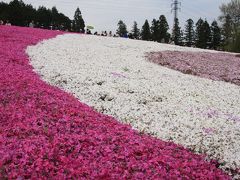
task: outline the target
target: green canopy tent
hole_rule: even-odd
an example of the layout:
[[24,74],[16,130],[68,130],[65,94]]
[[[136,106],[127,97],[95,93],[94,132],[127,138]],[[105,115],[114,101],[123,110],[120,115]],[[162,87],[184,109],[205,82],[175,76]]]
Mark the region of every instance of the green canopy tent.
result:
[[92,26],[87,26],[87,29],[91,30],[95,28]]

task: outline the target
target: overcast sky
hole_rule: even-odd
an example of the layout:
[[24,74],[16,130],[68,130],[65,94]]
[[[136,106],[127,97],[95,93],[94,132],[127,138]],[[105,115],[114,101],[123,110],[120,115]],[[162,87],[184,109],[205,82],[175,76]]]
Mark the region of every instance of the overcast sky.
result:
[[[171,6],[172,0],[23,0],[26,4],[31,4],[36,7],[43,5],[49,8],[56,6],[58,10],[66,15],[71,19],[73,19],[74,12],[78,6],[81,11],[86,24],[89,25],[94,26],[97,31],[105,30],[109,31],[111,30],[115,32],[117,26],[117,22],[121,19],[127,24],[128,30],[132,28],[133,22],[136,20],[140,28],[141,28],[145,20],[148,19],[150,24],[153,18],[158,19],[161,14],[164,14],[167,18],[168,22],[171,28],[173,21],[173,15],[171,12]],[[210,22],[218,18],[219,14],[220,14],[219,7],[222,3],[227,3],[231,0],[181,0],[181,12],[179,12],[179,17],[181,26],[183,26],[185,22],[188,18],[192,18],[196,22],[200,17],[205,18]],[[12,0],[1,0],[5,2],[9,2]]]

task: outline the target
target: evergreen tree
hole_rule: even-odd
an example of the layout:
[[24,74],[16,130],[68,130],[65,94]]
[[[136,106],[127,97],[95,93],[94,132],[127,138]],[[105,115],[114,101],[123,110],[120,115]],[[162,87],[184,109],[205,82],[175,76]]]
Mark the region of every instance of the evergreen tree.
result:
[[179,21],[177,17],[175,20],[175,21],[173,29],[172,40],[174,41],[175,45],[182,45],[182,36],[181,29],[179,25]]
[[53,7],[51,11],[52,16],[51,21],[51,23],[53,27],[53,29],[55,29],[59,23],[58,20],[58,13],[59,15],[57,8],[55,7]]
[[132,37],[135,39],[139,39],[140,35],[140,29],[139,29],[136,21],[134,21],[134,24],[132,30]]
[[166,35],[164,42],[165,40],[165,43],[169,43],[171,38],[171,34],[167,32]]
[[117,28],[116,32],[120,37],[123,37],[128,33],[126,24],[121,20],[118,22],[118,30]]
[[8,8],[9,8],[8,4],[3,2],[0,2],[0,19],[4,21],[5,21],[9,19],[9,13],[7,12],[9,12]]
[[204,47],[202,48],[209,48],[211,45],[211,39],[212,41],[211,33],[211,29],[209,23],[208,24],[207,20],[205,20],[203,26],[204,37],[203,35],[204,39]]
[[204,48],[205,49],[210,47],[211,45],[211,30],[209,25],[206,19],[205,21],[204,21],[200,18],[197,23],[196,26],[196,46],[200,48]]
[[211,44],[211,48],[215,49],[215,50],[220,46],[221,40],[221,31],[218,25],[217,21],[214,20],[211,25],[211,32],[212,36],[211,34],[212,39]]
[[163,42],[168,43],[170,38],[170,34],[168,34],[169,26],[167,22],[166,17],[163,15],[161,15],[159,19],[159,37],[158,42]]
[[35,21],[37,16],[37,12],[35,8],[32,7],[34,6],[27,4],[26,3],[24,10],[24,16],[25,24],[26,26],[30,25],[28,23]]
[[147,40],[147,41],[151,40],[151,34],[150,27],[147,19],[142,27],[141,36],[142,40]]
[[150,27],[152,36],[151,40],[152,39],[154,41],[159,41],[160,30],[159,25],[159,21],[158,21],[155,19],[153,19],[151,29]]
[[203,36],[204,36],[203,27],[204,22],[201,18],[197,21],[196,26],[196,47],[202,48],[204,47]]
[[37,11],[37,16],[36,20],[39,24],[38,27],[43,28],[49,28],[51,25],[51,10],[46,8],[47,7],[41,6],[40,6]]
[[196,46],[200,48],[206,48],[210,47],[211,43],[211,30],[209,25],[207,21],[206,20],[204,21],[200,18],[196,24]]
[[184,46],[184,31],[182,30],[180,30],[180,34],[179,43],[180,46]]
[[8,9],[9,13],[9,19],[8,19],[11,23],[11,24],[19,26],[23,26],[25,25],[24,12],[25,5],[22,0],[14,0],[10,2],[9,5]]
[[194,32],[194,23],[192,19],[188,19],[186,22],[188,23],[185,25],[185,37],[184,37],[186,44],[186,46],[191,47],[193,44],[194,46],[194,38],[195,40],[194,35],[195,37]]
[[85,29],[85,23],[82,17],[81,11],[80,11],[79,7],[78,7],[75,12],[74,19],[74,31],[77,32],[85,32],[84,27]]
[[70,30],[71,28],[71,23],[72,21],[67,17],[63,14],[61,13],[58,14],[58,18],[57,22],[58,22],[57,26],[59,27],[59,24],[61,28],[58,29],[63,30]]

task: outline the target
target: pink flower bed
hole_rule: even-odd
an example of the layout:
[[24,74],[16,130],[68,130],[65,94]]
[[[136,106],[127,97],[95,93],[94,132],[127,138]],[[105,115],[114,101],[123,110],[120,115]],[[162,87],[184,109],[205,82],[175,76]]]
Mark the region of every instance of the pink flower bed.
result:
[[166,142],[144,135],[138,133],[129,126],[120,124],[112,118],[98,113],[86,105],[81,103],[71,95],[68,94],[41,81],[39,75],[34,73],[24,49],[29,45],[33,45],[44,39],[52,38],[61,33],[53,31],[14,27],[8,27],[0,26],[0,97],[0,179],[8,178],[13,179],[62,179],[66,178],[107,179],[175,179],[179,178],[188,179],[231,179],[217,167],[217,163],[213,162],[206,162],[204,156],[197,155],[182,147],[170,142]]
[[150,61],[172,69],[180,71],[184,73],[199,76],[204,78],[208,78],[214,80],[229,82],[240,86],[240,60],[239,55],[228,54],[224,53],[217,53],[195,52],[189,52],[167,51],[163,52],[155,52],[147,54]]

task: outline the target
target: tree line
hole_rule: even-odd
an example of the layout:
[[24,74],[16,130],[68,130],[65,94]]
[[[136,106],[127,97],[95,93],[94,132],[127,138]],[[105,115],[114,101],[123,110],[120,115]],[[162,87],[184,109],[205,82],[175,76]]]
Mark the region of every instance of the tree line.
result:
[[84,32],[85,24],[84,20],[83,20],[81,12],[79,8],[77,8],[75,12],[74,19],[70,21],[69,17],[65,16],[64,14],[59,12],[56,7],[52,7],[51,9],[41,6],[37,8],[33,8],[33,6],[29,4],[25,4],[22,0],[14,0],[8,3],[0,2],[0,20],[4,21],[5,23],[7,22],[17,26],[29,26],[30,23],[34,24],[34,27],[41,28],[59,30],[78,32]]
[[[210,25],[208,21],[201,18],[195,23],[191,18],[187,20],[183,29],[179,25],[179,20],[175,19],[174,27],[171,33],[169,33],[169,25],[165,16],[161,15],[158,19],[153,19],[150,25],[147,19],[140,30],[136,21],[134,23],[132,29],[129,33],[126,25],[121,19],[118,24],[117,34],[122,37],[127,36],[130,38],[139,39],[164,43],[173,43],[177,45],[210,49],[240,52],[240,0],[230,0],[232,1],[226,4],[222,4],[220,8],[221,12],[219,19],[221,23],[220,26],[215,19]],[[22,0],[13,0],[9,3],[0,2],[0,21],[8,22],[17,26],[29,26],[30,22],[35,27],[40,28],[78,32],[85,32],[85,23],[79,8],[76,9],[73,20],[58,11],[56,7],[49,9],[43,6],[36,8],[29,4],[25,4]]]
[[166,17],[162,14],[157,21],[157,19],[153,19],[150,25],[147,19],[140,30],[135,20],[132,29],[130,33],[128,33],[126,25],[121,19],[118,24],[117,34],[123,37],[126,33],[131,38],[135,39],[139,39],[149,41],[154,41],[163,43],[167,43],[172,42],[177,45],[186,46],[190,46],[188,47],[195,46],[201,48],[215,49],[219,49],[221,44],[221,30],[218,25],[217,21],[213,21],[210,26],[207,20],[199,19],[195,25],[193,19],[188,19],[185,26],[184,31],[180,28],[178,19],[176,19],[172,34],[169,33],[169,26]]
[[164,43],[173,43],[181,46],[196,47],[200,48],[209,49],[229,51],[236,52],[240,52],[240,0],[231,0],[231,2],[227,4],[223,4],[220,8],[222,14],[220,15],[219,20],[222,22],[221,27],[215,19],[210,25],[208,21],[201,18],[195,23],[192,19],[188,19],[183,29],[179,25],[179,20],[175,18],[175,21],[171,35],[169,32],[169,25],[165,16],[161,15],[158,19],[153,19],[150,25],[147,19],[141,28],[141,30],[138,26],[137,22],[135,21],[130,32],[128,32],[126,24],[121,20],[118,23],[117,34],[122,37],[126,36],[128,34],[128,38],[139,39],[149,41],[154,41]]

